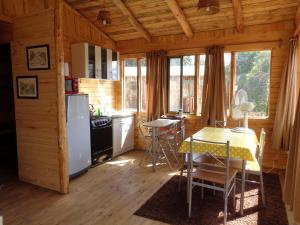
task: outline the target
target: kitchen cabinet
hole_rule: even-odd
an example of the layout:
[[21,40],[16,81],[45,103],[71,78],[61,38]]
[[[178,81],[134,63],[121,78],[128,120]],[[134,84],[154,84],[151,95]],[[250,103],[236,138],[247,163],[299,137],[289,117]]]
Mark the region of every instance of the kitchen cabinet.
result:
[[134,122],[133,115],[129,117],[117,118],[113,118],[113,157],[117,156],[130,150],[134,149]]
[[112,80],[119,80],[119,53],[114,51],[110,49],[102,48],[99,46],[91,45],[87,43],[76,43],[71,46],[72,56],[72,76],[79,78],[92,78]]

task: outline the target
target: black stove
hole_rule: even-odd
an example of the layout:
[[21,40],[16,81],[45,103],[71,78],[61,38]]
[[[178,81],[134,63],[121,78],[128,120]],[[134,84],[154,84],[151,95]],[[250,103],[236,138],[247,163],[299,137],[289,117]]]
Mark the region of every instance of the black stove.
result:
[[107,116],[91,116],[90,120],[91,134],[91,145],[92,165],[95,165],[94,166],[102,163],[108,160],[112,159],[113,152],[112,145],[112,118]]

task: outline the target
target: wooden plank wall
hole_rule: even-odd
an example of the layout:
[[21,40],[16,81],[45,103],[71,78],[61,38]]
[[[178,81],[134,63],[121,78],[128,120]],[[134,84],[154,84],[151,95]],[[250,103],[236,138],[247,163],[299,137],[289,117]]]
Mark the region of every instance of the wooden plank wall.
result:
[[[124,55],[131,54],[144,53],[150,51],[163,49],[169,51],[169,54],[189,52],[189,53],[201,51],[201,48],[212,45],[220,45],[229,46],[236,51],[255,47],[262,49],[269,46],[269,42],[279,43],[272,47],[272,58],[270,86],[270,115],[268,119],[254,120],[250,120],[249,125],[259,135],[261,128],[265,128],[267,133],[266,148],[264,162],[265,167],[285,168],[286,161],[287,157],[286,153],[279,150],[272,151],[270,148],[271,137],[276,110],[276,104],[279,92],[282,69],[287,53],[287,47],[288,39],[294,31],[294,26],[293,21],[287,21],[278,23],[253,26],[245,27],[244,33],[237,33],[232,29],[211,31],[196,33],[194,37],[189,40],[183,35],[177,35],[154,37],[151,43],[147,43],[145,40],[141,39],[117,42],[117,49]],[[201,128],[200,116],[187,116],[186,125],[187,135],[190,135]],[[136,128],[135,139],[136,148],[143,148],[143,142]],[[145,117],[143,113],[137,114],[137,121]],[[234,126],[233,120],[229,120],[229,126]]]
[[45,10],[50,9],[54,9],[55,7],[55,0],[0,0],[0,14],[7,16],[14,19],[15,18],[19,18],[28,15],[32,15],[36,13],[42,12]]
[[[71,55],[71,44],[81,42],[86,42],[97,45],[103,47],[112,49],[116,49],[115,43],[111,40],[106,37],[97,27],[84,18],[76,11],[68,5],[69,4],[64,3],[63,10],[63,28],[64,60],[69,63],[70,70],[70,74],[72,74],[71,67],[72,62]],[[97,107],[100,106],[100,102],[103,105],[107,104],[114,109],[121,109],[121,81],[111,81],[95,79],[80,79],[79,86],[79,91],[85,93],[89,94],[90,99],[90,103]]]
[[[65,151],[67,149],[60,149],[59,145],[58,94],[58,89],[56,59],[55,26],[55,13],[54,9],[47,9],[40,12],[29,15],[14,18],[12,49],[13,77],[14,83],[17,138],[19,178],[24,181],[61,192],[67,192],[68,184],[68,174],[66,168],[60,164],[61,151]],[[26,50],[27,46],[41,45],[44,44],[49,44],[51,69],[47,70],[28,71],[27,67]],[[16,95],[16,76],[26,76],[33,75],[38,76],[39,99],[18,99]],[[61,183],[62,180],[67,181],[66,185]],[[59,170],[64,167],[64,171]]]
[[94,107],[98,107],[103,108],[105,105],[105,107],[109,107],[110,109],[119,110],[121,109],[120,101],[121,97],[121,89],[120,87],[121,81],[110,81],[95,79],[81,78],[79,81],[79,90],[80,92],[89,94],[89,103],[93,105]]

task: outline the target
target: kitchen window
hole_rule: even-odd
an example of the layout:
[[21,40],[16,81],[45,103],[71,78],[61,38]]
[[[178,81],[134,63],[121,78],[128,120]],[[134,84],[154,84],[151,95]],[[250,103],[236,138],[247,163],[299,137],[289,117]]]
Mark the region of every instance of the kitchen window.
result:
[[125,58],[124,61],[124,68],[123,91],[123,108],[127,110],[134,111],[138,111],[142,112],[146,111],[146,74],[147,70],[146,63],[146,58]]
[[137,89],[138,79],[137,60],[135,59],[125,59],[124,62],[124,108],[132,111],[136,111],[137,109]]

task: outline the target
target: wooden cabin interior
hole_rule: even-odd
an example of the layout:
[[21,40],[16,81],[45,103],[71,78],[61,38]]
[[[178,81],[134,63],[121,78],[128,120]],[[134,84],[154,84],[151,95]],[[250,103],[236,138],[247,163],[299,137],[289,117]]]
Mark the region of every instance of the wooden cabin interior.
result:
[[[64,0],[0,0],[0,221],[0,225],[80,225],[126,225],[191,224],[212,225],[217,224],[300,225],[300,51],[298,37],[300,30],[300,0]],[[252,168],[256,173],[248,176]],[[235,160],[240,167],[233,167]],[[207,157],[217,161],[213,164]]]

